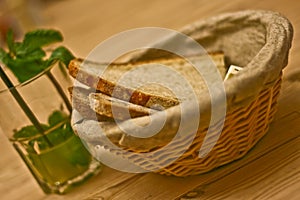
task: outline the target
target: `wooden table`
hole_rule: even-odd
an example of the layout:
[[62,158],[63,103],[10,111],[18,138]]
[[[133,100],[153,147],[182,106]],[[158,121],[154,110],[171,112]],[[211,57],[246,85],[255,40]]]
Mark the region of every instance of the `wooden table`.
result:
[[84,57],[98,44],[110,36],[132,28],[154,26],[177,29],[196,20],[228,11],[234,11],[246,9],[266,9],[280,12],[289,18],[294,26],[295,34],[288,67],[284,71],[284,78],[282,91],[279,101],[279,109],[267,135],[244,158],[208,173],[201,175],[184,178],[168,177],[157,175],[152,173],[142,174],[133,174],[121,172],[104,166],[103,171],[85,184],[75,189],[68,194],[63,196],[53,195],[45,196],[4,135],[0,133],[0,150],[1,154],[0,161],[0,199],[8,200],[19,199],[27,200],[38,199],[123,199],[243,199],[300,199],[300,78],[300,40],[298,32],[300,25],[300,19],[299,15],[300,1],[264,0],[265,1],[255,0],[250,1],[236,0],[227,1],[223,0],[210,1],[194,0],[168,0],[162,1],[154,0],[150,1],[130,0],[117,1],[77,0],[66,0],[64,1],[46,1],[41,11],[44,21],[43,26],[59,28],[65,36],[65,44],[79,57]]

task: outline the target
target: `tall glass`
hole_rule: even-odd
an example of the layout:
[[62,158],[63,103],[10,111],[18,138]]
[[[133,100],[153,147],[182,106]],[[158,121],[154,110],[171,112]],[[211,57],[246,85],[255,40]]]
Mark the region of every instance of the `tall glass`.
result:
[[70,120],[70,114],[72,109],[68,98],[67,89],[72,83],[65,69],[57,65],[53,65],[38,75],[26,82],[18,85],[10,89],[0,80],[0,129],[7,136],[35,179],[45,193],[53,193],[62,194],[66,192],[75,185],[82,183],[90,177],[98,173],[101,169],[100,163],[94,159],[78,136],[75,135],[71,127]]

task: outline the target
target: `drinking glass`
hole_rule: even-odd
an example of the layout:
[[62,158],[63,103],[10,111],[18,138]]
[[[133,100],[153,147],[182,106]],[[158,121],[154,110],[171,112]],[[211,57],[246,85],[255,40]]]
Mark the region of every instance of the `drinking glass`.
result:
[[86,144],[74,133],[71,126],[70,117],[72,109],[67,91],[68,87],[73,84],[65,68],[55,64],[29,80],[8,89],[4,82],[0,80],[0,128],[10,141],[42,189],[47,194],[51,193],[64,194],[72,187],[84,182],[89,178],[101,171],[101,165],[85,147]]

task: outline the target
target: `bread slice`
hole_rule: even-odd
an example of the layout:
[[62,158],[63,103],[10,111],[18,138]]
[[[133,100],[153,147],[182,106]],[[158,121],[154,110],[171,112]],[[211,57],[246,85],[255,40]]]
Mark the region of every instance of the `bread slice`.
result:
[[[182,58],[159,59],[148,61],[132,63],[113,63],[108,65],[89,61],[84,61],[81,59],[76,59],[70,62],[69,67],[69,74],[80,82],[105,94],[131,103],[158,110],[160,110],[177,105],[182,101],[189,99],[191,91],[185,88],[190,85],[196,94],[200,94],[201,90],[205,89],[205,81],[198,72],[192,65],[193,64],[206,66],[204,68],[205,72],[209,69],[213,70],[216,65],[223,79],[225,77],[226,69],[224,63],[224,53],[209,54],[211,59],[204,55],[189,57],[188,61]],[[190,83],[182,84],[182,80],[178,81],[178,76]],[[134,72],[127,76],[125,75],[130,72]],[[170,76],[170,70],[174,70],[173,71]],[[161,79],[165,82],[160,83]],[[126,76],[128,78],[121,79]],[[177,76],[173,75],[177,73]]]
[[113,119],[104,115],[100,115],[90,108],[90,104],[88,96],[93,90],[80,87],[70,87],[68,89],[70,96],[71,102],[72,100],[72,105],[73,109],[77,110],[80,115],[85,119],[101,121],[113,121]]
[[108,96],[99,92],[93,94],[93,90],[79,87],[70,87],[69,91],[72,101],[73,108],[81,114],[84,119],[91,119],[99,121],[105,121],[124,120],[137,117],[148,115],[157,111],[152,109],[117,99],[113,97]]
[[116,120],[123,120],[144,116],[158,111],[146,107],[134,104],[108,96],[102,93],[98,92],[99,93],[93,93],[89,94],[90,108],[94,111],[100,115],[115,119]]

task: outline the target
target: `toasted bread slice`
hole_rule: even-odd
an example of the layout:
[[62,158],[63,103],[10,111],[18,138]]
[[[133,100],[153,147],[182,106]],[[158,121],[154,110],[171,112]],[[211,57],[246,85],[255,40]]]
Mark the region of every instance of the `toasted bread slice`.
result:
[[[190,97],[190,91],[186,90],[187,84],[191,85],[196,94],[200,94],[201,90],[205,89],[205,81],[194,67],[192,64],[201,65],[205,66],[204,70],[206,71],[210,69],[214,70],[216,65],[223,79],[225,77],[226,69],[224,63],[224,53],[215,53],[210,55],[211,60],[206,56],[199,56],[189,57],[188,61],[182,58],[158,59],[145,62],[129,63],[114,63],[109,65],[87,61],[84,62],[80,59],[73,60],[69,65],[69,74],[80,82],[105,94],[134,104],[154,109],[161,110],[176,105]],[[177,80],[179,76],[185,79],[188,83],[184,85],[181,81]],[[132,73],[127,76],[125,75],[130,72],[135,72],[137,73]],[[178,94],[173,93],[174,87]],[[170,75],[169,71],[173,69],[173,73]],[[163,84],[158,81],[164,80]],[[177,76],[173,75],[177,73]],[[152,79],[154,83],[151,83]]]

